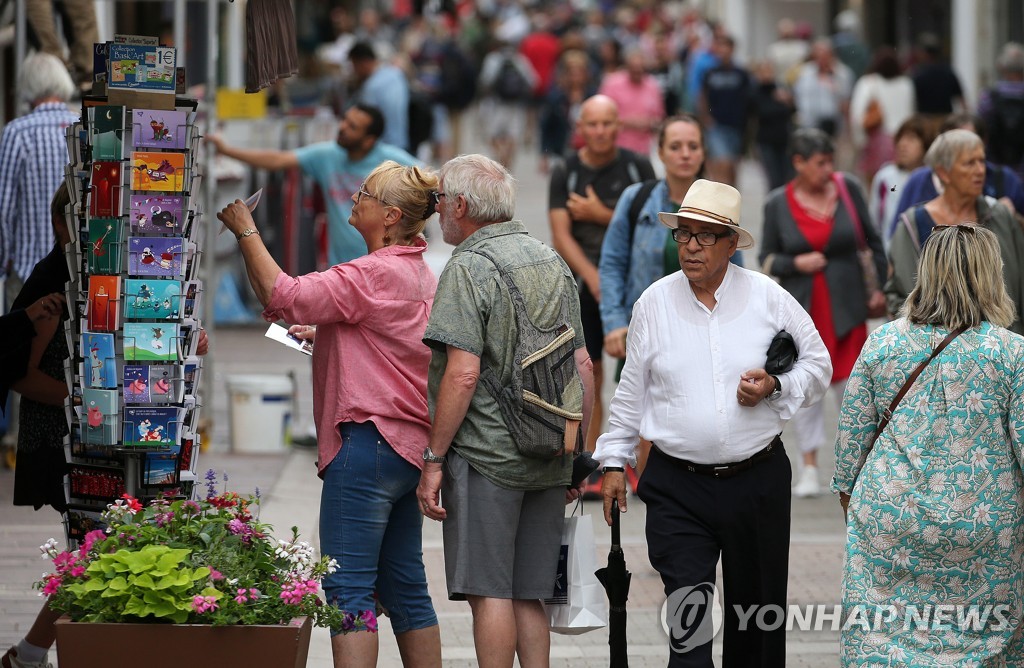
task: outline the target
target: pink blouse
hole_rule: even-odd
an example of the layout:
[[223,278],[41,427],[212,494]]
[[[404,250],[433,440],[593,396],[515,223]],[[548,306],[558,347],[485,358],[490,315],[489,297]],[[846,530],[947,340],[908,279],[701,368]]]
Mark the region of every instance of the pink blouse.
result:
[[422,240],[416,246],[389,246],[321,272],[294,278],[282,272],[276,278],[272,296],[262,316],[269,321],[282,319],[291,323],[317,325],[312,364],[314,417],[318,436],[318,470],[320,477],[342,448],[338,425],[343,422],[372,422],[398,454],[417,467],[422,467],[422,452],[427,445],[430,423],[427,402],[427,372],[431,351],[422,341],[438,281],[422,257],[427,245]]

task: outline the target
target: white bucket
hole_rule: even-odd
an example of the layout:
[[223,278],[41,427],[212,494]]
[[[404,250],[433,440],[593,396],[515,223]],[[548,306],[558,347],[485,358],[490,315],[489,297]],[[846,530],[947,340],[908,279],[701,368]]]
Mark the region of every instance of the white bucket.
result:
[[291,443],[290,427],[294,388],[291,377],[282,375],[230,375],[226,382],[230,401],[229,417],[232,452],[281,452]]

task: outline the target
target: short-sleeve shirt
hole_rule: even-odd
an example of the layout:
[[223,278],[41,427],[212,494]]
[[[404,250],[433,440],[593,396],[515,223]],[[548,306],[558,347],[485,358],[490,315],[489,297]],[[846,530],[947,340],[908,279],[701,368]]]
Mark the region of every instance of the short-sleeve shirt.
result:
[[378,141],[370,151],[361,160],[351,160],[347,152],[334,141],[326,141],[299,148],[295,151],[301,171],[314,179],[324,192],[328,219],[328,261],[333,265],[360,257],[367,253],[367,248],[361,234],[348,223],[352,207],[352,197],[359,189],[366,176],[384,161],[391,160],[409,166],[421,164],[416,158],[398,147]]
[[[629,150],[620,148],[614,160],[597,168],[592,168],[583,163],[575,153],[552,170],[549,187],[549,210],[566,208],[570,192],[585,196],[587,186],[592,186],[597,196],[605,206],[613,210],[624,188],[634,183],[655,178],[655,173],[648,159]],[[601,248],[607,225],[585,220],[572,220],[571,233],[589,260],[596,265],[599,261]]]
[[721,64],[708,71],[704,78],[703,89],[709,112],[717,123],[727,127],[741,130],[745,128],[750,110],[753,90],[751,78],[747,71],[734,65]]
[[[473,250],[479,248],[510,263],[513,280],[524,296],[529,316],[539,328],[555,326],[561,314],[563,299],[568,300],[570,323],[576,333],[574,345],[577,350],[584,347],[577,288],[569,268],[552,249],[529,235],[520,221],[510,221],[485,226],[458,245],[440,277],[424,341],[433,350],[428,375],[428,398],[432,420],[435,414],[440,383],[447,365],[447,345],[480,357],[481,368],[493,368],[502,385],[510,385],[513,371],[517,329],[515,313],[508,291],[493,262]],[[479,383],[451,446],[476,470],[496,485],[507,489],[538,490],[569,484],[572,464],[572,453],[550,460],[525,457],[519,453],[495,400]]]

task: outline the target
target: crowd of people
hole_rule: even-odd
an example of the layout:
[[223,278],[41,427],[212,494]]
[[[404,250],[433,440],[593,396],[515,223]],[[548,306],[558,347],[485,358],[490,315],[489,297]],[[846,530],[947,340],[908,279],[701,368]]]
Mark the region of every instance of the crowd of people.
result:
[[[247,277],[269,320],[288,320],[296,336],[313,341],[314,412],[322,493],[320,547],[342,567],[324,583],[328,602],[362,618],[388,613],[406,666],[439,666],[440,628],[427,590],[421,536],[423,517],[442,522],[448,597],[470,602],[479,665],[546,666],[551,647],[542,599],[552,594],[566,503],[588,491],[601,497],[609,524],[614,503],[626,510],[628,483],[647,506],[647,550],[667,593],[713,581],[721,559],[725,589],[724,661],[741,665],[785,665],[785,627],[743,630],[738,609],[786,603],[791,497],[820,494],[817,450],[828,445],[822,398],[830,392],[840,408],[832,486],[849,514],[843,605],[880,602],[994,604],[1020,600],[1024,513],[1019,500],[1024,444],[1024,270],[1022,157],[1006,106],[1024,102],[1024,47],[1009,43],[999,57],[1000,78],[973,115],[936,39],[922,36],[910,70],[888,46],[869,54],[853,13],[840,13],[832,37],[816,37],[801,23],[780,21],[778,41],[748,69],[735,59],[736,39],[697,14],[620,6],[613,18],[505,3],[487,18],[472,9],[409,19],[399,31],[367,9],[356,24],[344,9],[331,15],[340,35],[319,54],[345,72],[337,140],[286,151],[248,149],[208,136],[206,146],[261,169],[301,169],[323,189],[329,218],[329,269],[289,277],[270,255],[245,204],[236,200],[216,216],[236,236]],[[28,120],[9,124],[0,140],[0,211],[0,258],[11,288],[28,278],[3,326],[18,342],[5,356],[4,387],[20,391],[31,426],[20,433],[18,479],[34,483],[15,502],[64,507],[54,486],[63,468],[63,337],[54,337],[65,275],[63,197],[46,159],[14,172],[26,141],[50,147],[75,87],[58,59],[36,55]],[[936,636],[898,629],[843,628],[843,666],[892,659],[919,666],[954,656],[981,664],[1019,661],[1024,649],[1016,611],[1011,626]],[[552,248],[537,241],[516,218],[515,152],[525,137],[540,143],[541,169],[549,175],[548,210]],[[736,165],[745,154],[759,157],[769,184],[758,241],[742,217]],[[52,614],[45,607],[28,637],[2,657],[3,668],[41,668],[52,639]],[[378,654],[375,634],[337,630],[331,633],[335,665],[374,665]],[[492,156],[458,153],[459,114],[475,102]],[[436,214],[452,257],[438,278],[424,261],[426,221]],[[602,475],[580,489],[569,486],[573,459],[585,446],[602,465]],[[798,350],[792,366],[769,372],[765,352],[784,331]],[[615,395],[606,412],[600,398],[606,355],[617,362]],[[801,455],[797,483],[780,434],[791,420]],[[709,665],[711,644],[689,653],[671,652],[671,666]],[[854,148],[849,172],[836,169],[837,144]],[[745,267],[741,250],[757,246],[759,270]],[[428,122],[412,113],[426,99]]]

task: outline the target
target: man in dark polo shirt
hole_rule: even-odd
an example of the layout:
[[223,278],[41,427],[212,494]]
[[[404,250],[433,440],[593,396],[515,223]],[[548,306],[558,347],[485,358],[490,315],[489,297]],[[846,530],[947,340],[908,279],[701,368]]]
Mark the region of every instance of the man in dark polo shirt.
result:
[[592,361],[596,393],[594,415],[586,441],[587,450],[593,451],[601,428],[603,411],[600,395],[603,379],[602,359],[603,333],[599,310],[600,296],[598,265],[602,243],[616,203],[622,191],[633,183],[656,178],[648,158],[617,146],[616,141],[620,125],[615,101],[604,95],[595,95],[582,102],[577,129],[585,145],[552,171],[549,189],[549,216],[553,246],[573,272],[579,285],[581,317],[586,345]]

